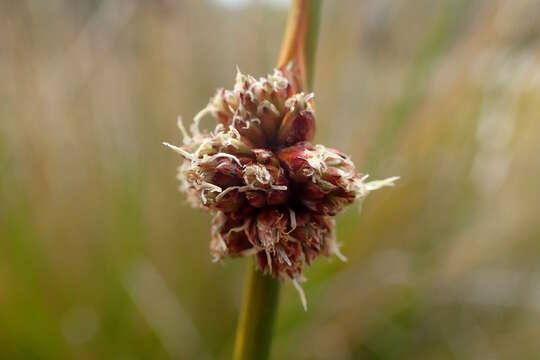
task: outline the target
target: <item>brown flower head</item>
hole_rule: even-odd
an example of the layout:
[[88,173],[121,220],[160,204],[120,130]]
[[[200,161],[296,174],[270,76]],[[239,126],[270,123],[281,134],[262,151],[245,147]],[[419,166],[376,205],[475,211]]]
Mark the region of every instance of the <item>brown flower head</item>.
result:
[[[183,145],[179,147],[164,143],[184,157],[178,171],[181,191],[185,192],[191,205],[208,211],[213,215],[210,250],[215,261],[228,257],[255,256],[260,270],[279,279],[291,279],[304,298],[298,283],[303,280],[303,268],[320,255],[335,255],[344,260],[334,236],[335,223],[333,217],[354,201],[383,186],[392,186],[397,177],[365,183],[366,177],[357,172],[350,158],[337,150],[310,143],[315,133],[315,115],[313,107],[313,94],[299,93],[293,72],[290,67],[259,79],[238,72],[233,90],[219,89],[206,107],[195,117],[189,134],[179,120],[178,124],[183,136]],[[212,132],[199,131],[199,121],[210,113],[218,123]]]

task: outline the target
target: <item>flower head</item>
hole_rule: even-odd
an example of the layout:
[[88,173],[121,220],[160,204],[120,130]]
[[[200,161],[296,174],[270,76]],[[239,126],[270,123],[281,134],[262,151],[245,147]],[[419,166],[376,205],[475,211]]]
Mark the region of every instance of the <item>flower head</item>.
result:
[[[183,146],[165,144],[180,154],[183,159],[178,171],[181,191],[185,192],[191,205],[208,211],[213,215],[212,226],[211,254],[216,261],[228,257],[255,256],[260,270],[280,279],[292,279],[298,289],[298,281],[303,281],[303,269],[319,255],[335,255],[344,260],[334,235],[335,224],[334,217],[348,205],[366,196],[369,192],[384,186],[392,186],[397,177],[365,183],[367,177],[358,173],[351,159],[340,151],[311,143],[315,130],[315,117],[312,93],[306,94],[298,91],[293,71],[289,68],[258,79],[238,72],[233,90],[219,89],[206,107],[195,117],[189,133],[179,120],[179,127],[183,135]],[[199,131],[199,121],[209,113],[218,123],[212,132]]]

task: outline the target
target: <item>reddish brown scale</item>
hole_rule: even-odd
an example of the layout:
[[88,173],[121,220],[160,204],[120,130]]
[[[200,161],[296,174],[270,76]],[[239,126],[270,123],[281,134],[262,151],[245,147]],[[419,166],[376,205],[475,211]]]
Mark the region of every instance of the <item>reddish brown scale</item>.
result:
[[225,213],[230,213],[235,212],[242,208],[245,202],[245,198],[244,194],[240,193],[237,191],[230,191],[223,196],[218,200],[216,200],[214,207],[219,210]]
[[247,191],[245,194],[246,199],[248,203],[252,206],[256,208],[261,208],[265,206],[266,204],[266,198],[265,193],[264,191],[260,191],[254,190],[256,191]]
[[[243,225],[243,221],[231,219],[223,214],[217,214],[213,220],[213,239],[212,245],[217,248],[222,240],[226,246],[227,255],[235,257],[236,256],[241,256],[242,252],[251,248],[252,244],[250,243],[246,234],[242,229],[237,229]],[[217,249],[213,250],[217,252]]]
[[297,114],[293,113],[287,113],[284,118],[278,133],[277,139],[277,143],[287,146],[295,144],[299,142],[310,141],[313,139],[315,132],[315,120],[312,112],[307,111],[303,111]]
[[260,246],[264,249],[270,249],[280,241],[279,237],[287,231],[287,219],[283,216],[285,215],[276,209],[266,208],[260,211],[256,218],[257,235]]
[[266,197],[266,201],[267,205],[272,206],[286,204],[289,197],[289,191],[275,190],[270,190],[267,195]]
[[229,255],[234,257],[238,256],[242,256],[243,252],[252,248],[252,244],[248,240],[247,236],[242,232],[234,232],[226,236],[227,251]]
[[282,165],[285,169],[289,178],[294,181],[299,183],[303,183],[311,180],[311,167],[307,161],[308,155],[308,150],[312,149],[311,144],[304,142],[292,146],[281,149],[277,154],[278,157]]
[[320,200],[324,198],[329,191],[324,190],[321,186],[312,182],[307,182],[302,186],[300,190],[302,199],[305,199],[313,201],[314,200]]
[[242,168],[237,162],[229,158],[224,158],[217,164],[216,168],[216,171],[222,173],[223,175],[240,178],[241,177],[243,169]]
[[[275,253],[270,256],[271,262],[271,266],[269,266],[268,258],[269,258],[265,251],[261,251],[257,253],[257,263],[262,272],[273,274],[273,276],[277,277],[281,274],[285,274],[290,278],[296,278],[302,274],[303,254],[302,244],[301,243],[288,241],[279,244],[276,248]],[[276,254],[281,252],[286,255],[287,260]]]
[[240,100],[245,110],[249,113],[256,113],[257,107],[257,105],[254,98],[248,93],[244,93],[240,94]]
[[206,176],[209,182],[218,186],[221,188],[225,188],[233,186],[236,186],[241,183],[239,178],[222,172],[218,170],[215,171],[211,172],[209,172]]
[[254,122],[249,119],[237,119],[235,122],[235,127],[241,135],[251,143],[255,147],[265,147],[267,143],[267,139],[265,134],[258,123]]
[[236,211],[229,214],[227,214],[227,216],[236,221],[244,221],[249,218],[250,218],[255,215],[256,215],[258,209],[248,204],[244,204],[246,205],[242,207]]
[[[272,109],[267,103],[262,103],[258,109],[257,113],[261,121],[261,126],[266,135],[269,142],[272,142],[276,135],[278,129],[281,122],[280,110],[274,104],[275,109]],[[275,112],[277,109],[278,113]]]

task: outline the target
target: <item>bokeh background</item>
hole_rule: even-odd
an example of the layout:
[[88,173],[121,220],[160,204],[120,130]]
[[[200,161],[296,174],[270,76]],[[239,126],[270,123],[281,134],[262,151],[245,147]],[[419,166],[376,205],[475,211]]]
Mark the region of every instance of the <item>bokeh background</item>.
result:
[[[210,217],[188,207],[177,189],[175,170],[180,158],[162,146],[161,141],[180,142],[175,118],[181,113],[188,120],[204,105],[217,87],[232,85],[236,64],[244,71],[259,76],[271,71],[278,54],[287,14],[287,1],[0,0],[0,359],[229,359],[247,262],[242,260],[213,264],[208,253]],[[539,359],[540,355],[540,26],[540,0],[352,0],[324,2],[315,78],[318,124],[317,141],[350,153],[359,168],[377,178],[402,175],[396,188],[377,191],[365,201],[360,215],[354,208],[338,217],[338,235],[349,262],[319,260],[307,273],[308,312],[304,312],[293,286],[283,286],[272,358],[277,359]]]

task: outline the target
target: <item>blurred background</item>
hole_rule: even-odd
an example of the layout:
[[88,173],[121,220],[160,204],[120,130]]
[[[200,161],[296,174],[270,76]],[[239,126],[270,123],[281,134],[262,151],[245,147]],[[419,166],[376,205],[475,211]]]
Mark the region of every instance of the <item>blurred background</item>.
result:
[[[210,217],[188,207],[175,179],[179,156],[161,146],[161,141],[180,142],[176,119],[180,113],[188,122],[219,86],[232,87],[236,64],[245,72],[260,76],[273,70],[286,22],[288,1],[66,0],[0,0],[0,359],[230,359],[247,262],[243,260],[212,264],[208,251]],[[317,141],[349,153],[359,168],[375,179],[401,175],[397,188],[380,190],[366,200],[360,215],[354,207],[338,217],[338,237],[349,262],[320,259],[307,273],[308,312],[304,312],[292,284],[283,285],[272,359],[539,359],[540,351],[540,73],[540,0],[354,0],[324,2],[315,78],[318,124]]]

